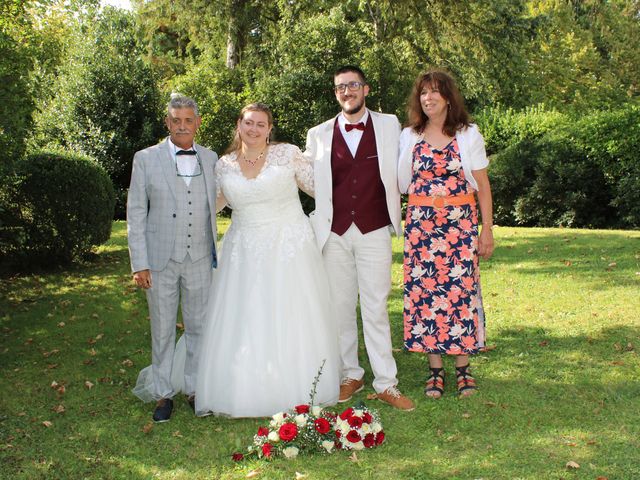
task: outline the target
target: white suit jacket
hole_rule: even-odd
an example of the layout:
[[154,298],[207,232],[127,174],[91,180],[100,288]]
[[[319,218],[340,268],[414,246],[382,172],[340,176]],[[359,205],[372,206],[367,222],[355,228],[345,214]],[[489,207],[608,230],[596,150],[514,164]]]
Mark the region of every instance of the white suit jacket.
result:
[[[319,248],[322,250],[330,234],[333,217],[331,150],[336,117],[329,120],[309,130],[306,142],[305,154],[313,160],[314,169],[316,209],[310,214],[310,218]],[[370,119],[373,123],[375,135],[380,175],[385,188],[388,211],[395,235],[401,235],[400,223],[401,217],[400,196],[397,179],[398,150],[400,130],[400,125],[396,116],[369,111]]]
[[[175,162],[167,139],[159,144],[137,152],[134,156],[130,187],[127,202],[127,230],[131,267],[133,272],[149,269],[159,271],[165,269],[173,250],[176,234],[175,212],[177,208],[175,186],[177,172]],[[214,217],[216,210],[216,194],[214,166],[218,158],[216,153],[195,143],[195,147],[202,165],[209,206],[211,213],[212,239],[216,240],[216,222]]]

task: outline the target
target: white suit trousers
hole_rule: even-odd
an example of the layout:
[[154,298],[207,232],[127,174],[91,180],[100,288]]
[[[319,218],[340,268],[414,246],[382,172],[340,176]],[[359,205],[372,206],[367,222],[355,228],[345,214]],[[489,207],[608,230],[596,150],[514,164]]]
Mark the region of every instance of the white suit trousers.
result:
[[178,305],[181,304],[182,318],[184,325],[184,335],[186,346],[186,356],[184,372],[185,394],[190,395],[195,392],[198,356],[212,277],[212,257],[207,256],[193,263],[188,254],[182,264],[171,260],[163,271],[151,271],[152,279],[152,287],[147,290],[147,298],[151,321],[153,394],[154,399],[171,398],[175,395],[171,381],[171,375],[174,357],[177,313]]
[[331,233],[323,249],[324,262],[330,282],[332,298],[337,319],[342,366],[342,378],[362,379],[365,371],[360,367],[358,357],[358,329],[356,308],[359,294],[364,338],[366,349],[374,376],[373,388],[379,393],[397,384],[397,368],[392,352],[390,328],[387,307],[387,300],[391,287],[391,274],[392,254],[390,233],[387,226],[363,235],[354,223],[342,236]]

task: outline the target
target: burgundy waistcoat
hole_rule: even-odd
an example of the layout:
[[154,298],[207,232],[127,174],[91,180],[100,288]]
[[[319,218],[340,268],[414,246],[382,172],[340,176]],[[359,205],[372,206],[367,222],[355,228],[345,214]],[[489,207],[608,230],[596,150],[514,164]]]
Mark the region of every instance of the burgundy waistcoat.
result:
[[386,193],[380,174],[373,122],[369,116],[354,159],[341,132],[337,119],[334,125],[331,159],[333,198],[333,219],[331,231],[339,235],[343,235],[353,222],[363,234],[391,224],[386,201]]

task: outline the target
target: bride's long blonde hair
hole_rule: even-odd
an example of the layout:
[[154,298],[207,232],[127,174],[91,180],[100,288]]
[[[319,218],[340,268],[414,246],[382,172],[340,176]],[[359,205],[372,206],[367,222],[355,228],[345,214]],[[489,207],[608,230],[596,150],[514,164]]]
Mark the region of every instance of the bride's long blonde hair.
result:
[[269,106],[263,103],[256,102],[246,105],[240,112],[237,121],[233,140],[225,152],[227,154],[240,150],[242,144],[238,127],[239,123],[243,120],[246,113],[249,112],[262,112],[266,114],[268,118],[268,124],[271,129],[267,142],[269,144],[275,143],[273,140],[274,133],[273,124],[273,115]]

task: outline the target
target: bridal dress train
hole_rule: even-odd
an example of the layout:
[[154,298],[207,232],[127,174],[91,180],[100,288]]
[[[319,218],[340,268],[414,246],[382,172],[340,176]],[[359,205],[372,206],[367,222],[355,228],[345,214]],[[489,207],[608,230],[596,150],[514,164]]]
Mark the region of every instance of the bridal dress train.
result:
[[[308,401],[313,382],[320,367],[325,363],[316,390],[315,405],[332,405],[337,402],[339,391],[339,358],[335,320],[329,298],[329,287],[321,255],[316,245],[312,228],[299,202],[298,187],[307,192],[313,191],[313,166],[294,145],[276,144],[269,147],[264,167],[255,179],[247,179],[242,173],[235,153],[224,156],[216,163],[217,185],[232,210],[231,224],[223,239],[219,254],[219,266],[214,275],[206,320],[199,353],[199,369],[196,390],[196,415],[214,414],[235,417],[265,417]],[[181,359],[177,358],[173,370],[180,369]]]

